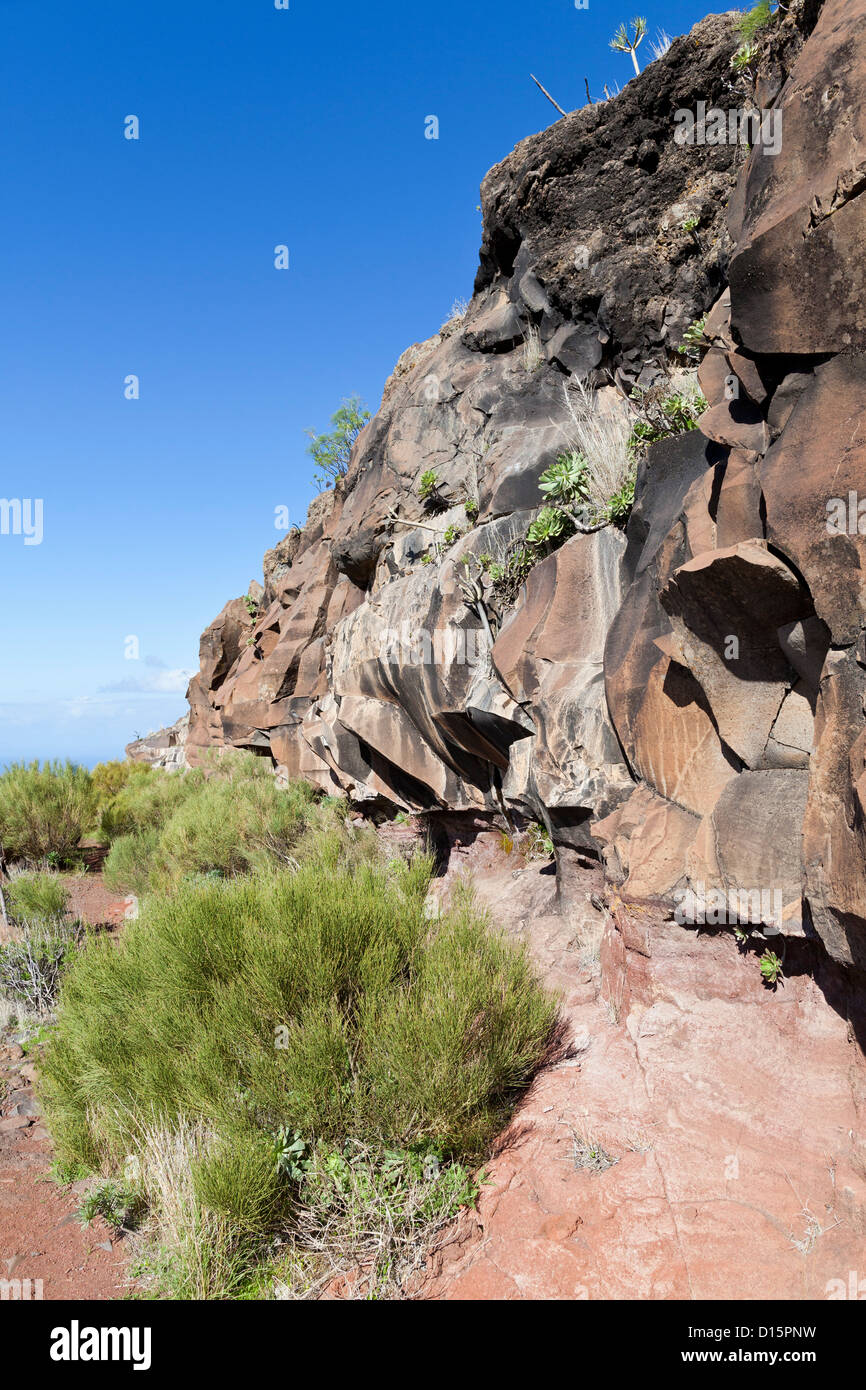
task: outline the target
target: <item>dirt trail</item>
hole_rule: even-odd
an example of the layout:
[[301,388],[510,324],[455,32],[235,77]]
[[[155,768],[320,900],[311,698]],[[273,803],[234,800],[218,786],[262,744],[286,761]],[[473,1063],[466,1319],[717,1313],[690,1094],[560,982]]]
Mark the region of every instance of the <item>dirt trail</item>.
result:
[[[107,1300],[121,1297],[128,1289],[123,1244],[100,1217],[85,1229],[76,1217],[87,1182],[61,1187],[51,1176],[53,1157],[51,1139],[41,1119],[39,1103],[33,1091],[34,1063],[25,1054],[12,1029],[0,1038],[0,1298],[19,1296],[44,1299]],[[115,929],[124,917],[125,904],[107,891],[99,875],[65,876],[72,912],[96,926]]]

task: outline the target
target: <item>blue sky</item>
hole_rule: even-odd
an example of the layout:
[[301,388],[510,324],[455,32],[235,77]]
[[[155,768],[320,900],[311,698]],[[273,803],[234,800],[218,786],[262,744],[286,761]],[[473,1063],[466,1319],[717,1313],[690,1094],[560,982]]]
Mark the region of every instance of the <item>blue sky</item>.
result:
[[[341,398],[358,391],[375,410],[385,380],[402,349],[436,331],[456,297],[470,297],[480,239],[479,183],[489,167],[557,115],[529,80],[533,71],[566,109],[583,104],[585,74],[594,94],[631,76],[631,61],[606,46],[616,26],[632,12],[598,0],[579,10],[573,0],[437,0],[437,4],[295,0],[279,11],[272,0],[89,0],[84,7],[54,0],[0,0],[0,276],[0,497],[43,502],[42,542],[0,533],[0,760],[69,756],[85,762],[122,755],[125,742],[182,714],[186,673],[198,666],[198,635],[228,599],[244,592],[276,538],[275,507],[301,524],[314,491],[304,431],[324,429]],[[653,2],[639,7],[654,31],[684,32],[706,12],[704,4]],[[290,269],[274,268],[274,247],[288,245]],[[123,137],[129,114],[141,121],[138,141]],[[439,140],[424,139],[428,115],[439,117]],[[125,379],[139,377],[140,399],[125,399]],[[129,636],[138,640],[138,660],[124,657]]]

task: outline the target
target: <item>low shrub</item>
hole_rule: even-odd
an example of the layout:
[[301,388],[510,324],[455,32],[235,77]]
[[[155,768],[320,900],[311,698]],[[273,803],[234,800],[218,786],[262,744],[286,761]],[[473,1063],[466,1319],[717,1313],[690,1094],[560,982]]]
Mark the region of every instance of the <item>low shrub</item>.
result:
[[0,777],[0,843],[9,859],[37,863],[50,857],[57,862],[69,860],[94,819],[97,800],[90,772],[69,762],[11,764]]
[[48,922],[65,914],[68,901],[68,893],[60,879],[54,874],[43,872],[22,873],[13,878],[5,889],[5,898],[10,915],[17,921]]
[[[390,1152],[414,1150],[465,1163],[482,1154],[549,1048],[557,1007],[538,985],[526,954],[495,933],[465,895],[447,915],[431,923],[424,911],[431,861],[373,861],[369,841],[331,825],[307,826],[299,867],[222,881],[182,881],[171,896],[153,896],[117,942],[94,941],[75,960],[62,986],[60,1014],[43,1063],[44,1100],[60,1163],[106,1170],[137,1164],[138,1179],[157,1205],[175,1203],[175,1215],[160,1217],[160,1240],[174,1220],[172,1247],[182,1252],[183,1288],[192,1296],[222,1296],[246,1265],[243,1252],[302,1204],[309,1157],[363,1145],[377,1172]],[[174,1196],[153,1176],[168,1153],[186,1175]],[[202,863],[198,832],[177,840],[175,851]]]
[[113,842],[103,868],[104,882],[111,891],[120,894],[133,894],[141,898],[158,882],[160,865],[159,850],[160,832],[155,827],[120,836]]
[[327,808],[317,809],[315,788],[297,781],[282,791],[270,777],[248,781],[230,779],[210,781],[181,804],[164,827],[159,838],[158,854],[170,877],[177,882],[183,875],[216,872],[228,877],[276,862],[291,862],[293,850],[313,819],[336,820],[336,812]]
[[124,761],[115,760],[99,764],[93,768],[91,775],[94,789],[101,805],[106,803],[132,782],[150,778],[153,769],[147,764],[128,759]]
[[173,774],[163,770],[152,770],[147,777],[133,777],[112,797],[102,807],[99,824],[100,834],[111,843],[123,836],[128,836],[164,825],[174,812],[205,785],[204,775],[199,770]]

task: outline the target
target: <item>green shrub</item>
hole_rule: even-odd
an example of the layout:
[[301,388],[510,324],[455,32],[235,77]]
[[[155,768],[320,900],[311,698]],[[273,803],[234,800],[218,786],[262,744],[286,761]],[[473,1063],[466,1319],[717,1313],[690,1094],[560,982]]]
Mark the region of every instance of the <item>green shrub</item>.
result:
[[575,450],[561,455],[557,459],[539,478],[539,489],[549,500],[568,504],[582,499],[585,493],[587,466],[585,458]]
[[104,865],[103,872],[104,882],[111,891],[120,894],[132,894],[143,897],[157,883],[160,863],[159,854],[160,832],[155,828],[149,828],[115,838]]
[[390,1149],[425,1142],[447,1155],[478,1155],[501,1126],[515,1098],[546,1052],[556,1007],[540,990],[525,953],[496,935],[467,901],[433,925],[423,911],[431,864],[424,860],[386,867],[364,863],[349,871],[313,858],[294,872],[181,887],[173,897],[152,898],[117,943],[95,940],[76,959],[64,983],[58,1025],[50,1040],[43,1070],[44,1097],[60,1161],[116,1165],[135,1149],[142,1119],[169,1128],[207,1118],[215,1137],[208,1161],[197,1169],[200,1198],[240,1217],[262,1183],[261,1150],[251,1151],[251,1130],[269,1136],[272,1163],[277,1166],[275,1137],[280,1130],[296,1131],[309,1143],[344,1143],[346,1136]]
[[[183,802],[165,825],[159,840],[159,856],[175,882],[185,874],[216,872],[226,876],[246,873],[275,861],[285,863],[317,813],[314,788],[303,782],[293,782],[285,791],[278,788],[271,776],[251,781],[212,780]],[[324,808],[318,818],[336,823],[340,813]]]
[[112,843],[121,836],[127,836],[163,825],[178,808],[205,785],[204,775],[199,771],[172,773],[162,770],[153,770],[147,778],[133,778],[103,806],[99,824],[100,834]]
[[64,915],[67,906],[68,894],[59,878],[55,874],[41,872],[20,874],[10,881],[5,891],[7,907],[11,916],[18,921],[47,922]]
[[535,546],[549,546],[551,542],[557,539],[564,538],[567,528],[567,519],[564,513],[556,507],[544,506],[540,511],[537,518],[528,528],[526,538],[529,544]]
[[149,764],[128,760],[122,761],[117,760],[98,764],[92,771],[92,780],[94,789],[101,805],[116,795],[131,782],[151,776],[152,770]]
[[432,470],[427,470],[422,473],[418,483],[417,494],[419,499],[423,501],[427,501],[434,497],[437,492],[439,485],[437,474]]
[[92,821],[97,803],[90,772],[71,763],[47,762],[42,765],[35,761],[29,764],[12,764],[0,777],[0,841],[8,858],[35,862],[52,856],[60,862],[71,857]]

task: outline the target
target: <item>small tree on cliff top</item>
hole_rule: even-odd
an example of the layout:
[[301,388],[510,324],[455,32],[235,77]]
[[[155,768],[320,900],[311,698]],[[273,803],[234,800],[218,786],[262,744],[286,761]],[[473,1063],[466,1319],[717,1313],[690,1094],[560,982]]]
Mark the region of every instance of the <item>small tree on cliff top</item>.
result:
[[628,29],[625,23],[620,25],[611,42],[610,47],[615,51],[630,52],[636,74],[641,73],[636,55],[636,50],[646,33],[647,25],[646,19],[638,17],[632,20],[633,37],[629,38]]
[[326,488],[333,486],[338,479],[346,474],[353,445],[361,430],[371,417],[358,395],[345,399],[331,418],[333,428],[330,432],[317,435],[311,430],[306,431],[311,441],[307,451],[314,459],[317,469],[314,480],[319,487]]

